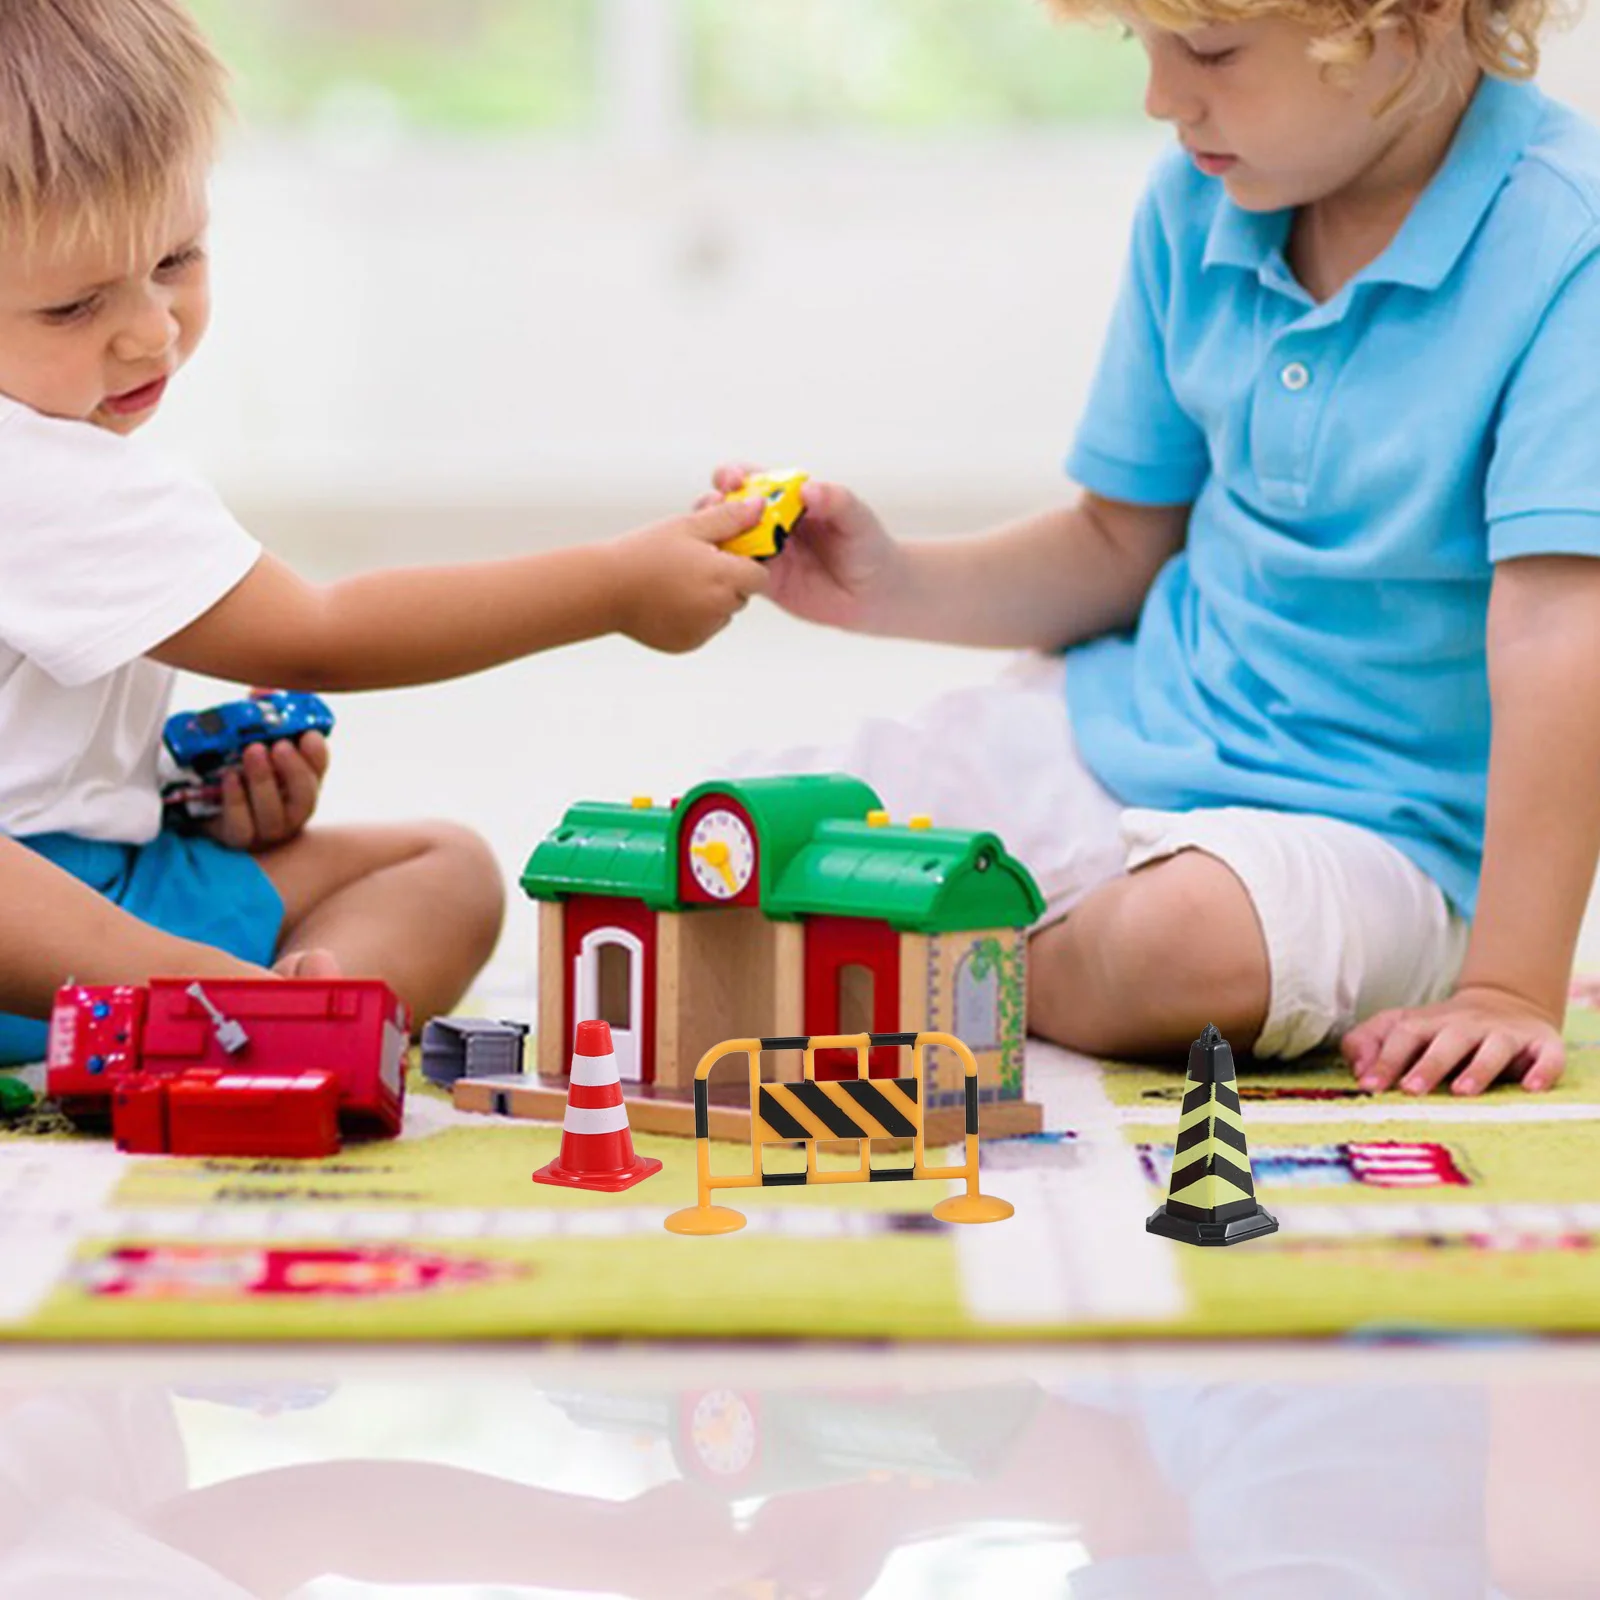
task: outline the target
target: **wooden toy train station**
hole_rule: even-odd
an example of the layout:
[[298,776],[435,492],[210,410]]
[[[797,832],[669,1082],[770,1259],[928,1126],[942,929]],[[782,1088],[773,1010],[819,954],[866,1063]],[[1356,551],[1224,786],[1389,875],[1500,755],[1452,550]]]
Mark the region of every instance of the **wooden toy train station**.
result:
[[[694,1133],[694,1072],[704,1052],[721,1040],[747,1037],[946,1033],[966,1041],[975,1059],[985,1133],[1002,1136],[1039,1131],[1042,1112],[1023,1095],[1025,931],[1043,911],[1042,897],[1028,872],[992,833],[936,828],[925,817],[894,824],[870,786],[846,776],[811,775],[703,783],[670,805],[586,802],[574,806],[533,852],[520,882],[539,907],[537,1078],[463,1078],[453,1090],[459,1107],[558,1122],[563,1118],[576,1026],[591,1019],[609,1023],[634,1130],[687,1135]],[[960,1140],[965,1130],[966,1072],[952,1051],[930,1050],[924,1111],[928,1141]],[[751,1129],[748,1087],[737,1080],[710,1087],[711,1137],[744,1141]],[[814,1066],[819,1081],[857,1075],[850,1052],[822,1052]],[[871,1077],[899,1077],[894,1047],[872,1051]]]

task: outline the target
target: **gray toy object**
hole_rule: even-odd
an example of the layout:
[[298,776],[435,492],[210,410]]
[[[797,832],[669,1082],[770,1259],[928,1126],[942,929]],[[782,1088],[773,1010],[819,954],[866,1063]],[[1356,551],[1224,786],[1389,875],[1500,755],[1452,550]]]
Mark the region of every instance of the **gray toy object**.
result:
[[421,1066],[425,1078],[446,1090],[462,1077],[507,1076],[522,1073],[527,1024],[475,1018],[441,1017],[427,1022],[422,1037]]

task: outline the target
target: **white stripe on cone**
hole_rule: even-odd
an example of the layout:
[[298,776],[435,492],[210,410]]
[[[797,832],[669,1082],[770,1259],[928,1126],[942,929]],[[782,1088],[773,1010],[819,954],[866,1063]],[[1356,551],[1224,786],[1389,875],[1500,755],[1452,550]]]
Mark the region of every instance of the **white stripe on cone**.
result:
[[620,1084],[620,1075],[614,1052],[599,1056],[589,1056],[578,1054],[572,1057],[571,1084],[587,1087],[602,1087],[612,1084]]
[[620,1132],[628,1129],[629,1125],[626,1107],[620,1104],[613,1107],[581,1108],[568,1104],[563,1123],[563,1133],[583,1135],[596,1135]]

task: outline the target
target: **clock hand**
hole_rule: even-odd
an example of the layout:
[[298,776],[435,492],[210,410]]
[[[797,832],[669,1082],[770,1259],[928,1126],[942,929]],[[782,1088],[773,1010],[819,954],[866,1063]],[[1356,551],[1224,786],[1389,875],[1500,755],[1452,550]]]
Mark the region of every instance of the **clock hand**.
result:
[[739,887],[729,859],[730,855],[729,848],[725,841],[715,840],[703,845],[691,845],[692,853],[700,855],[713,867],[718,870],[729,888],[730,892],[736,893]]

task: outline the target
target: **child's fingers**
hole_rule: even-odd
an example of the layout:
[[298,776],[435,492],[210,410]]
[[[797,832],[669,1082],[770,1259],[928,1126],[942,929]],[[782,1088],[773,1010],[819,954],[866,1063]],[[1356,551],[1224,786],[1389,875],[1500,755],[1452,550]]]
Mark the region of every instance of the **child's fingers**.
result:
[[252,744],[243,753],[241,764],[244,783],[258,840],[264,842],[275,842],[284,837],[286,829],[284,801],[277,768],[266,747]]
[[1405,1093],[1419,1094],[1431,1092],[1475,1050],[1480,1041],[1477,1031],[1453,1022],[1439,1028],[1402,1079],[1400,1086]]
[[730,556],[730,561],[737,563],[730,575],[732,583],[741,600],[741,604],[758,594],[764,594],[771,585],[770,574],[765,564],[745,557]]
[[1340,1040],[1340,1053],[1353,1075],[1359,1077],[1361,1069],[1374,1057],[1382,1038],[1383,1018],[1381,1014],[1349,1030]]
[[254,825],[247,795],[240,775],[235,769],[222,773],[219,785],[219,814],[208,823],[206,830],[211,838],[231,849],[246,850],[254,843]]
[[1410,1057],[1402,1052],[1386,1062],[1384,1054],[1396,1032],[1406,1022],[1404,1011],[1392,1010],[1374,1016],[1346,1035],[1342,1048],[1353,1075],[1362,1088],[1377,1092],[1389,1089],[1409,1063]]
[[1538,1092],[1548,1090],[1556,1086],[1563,1074],[1565,1063],[1565,1044],[1560,1038],[1548,1038],[1535,1049],[1532,1062],[1523,1079],[1524,1090]]
[[276,771],[286,833],[298,832],[314,812],[320,786],[318,772],[306,755],[297,750],[292,742],[284,741],[272,748],[272,760]]
[[1460,1095],[1477,1095],[1490,1087],[1524,1052],[1526,1042],[1508,1031],[1496,1030],[1483,1040],[1467,1064],[1456,1076],[1451,1086],[1453,1093]]
[[304,758],[319,782],[325,776],[331,761],[331,747],[325,736],[317,731],[302,736],[291,745]]
[[759,499],[737,501],[718,501],[702,510],[690,514],[685,520],[685,526],[693,536],[714,544],[731,539],[755,526],[766,512],[765,503]]
[[837,520],[855,498],[851,491],[841,485],[813,479],[808,481],[802,488],[802,496],[806,511],[820,521],[827,522]]
[[751,477],[762,470],[758,464],[740,461],[720,464],[713,472],[713,483],[719,494],[724,495],[736,490]]
[[1362,1074],[1362,1083],[1384,1091],[1392,1088],[1427,1046],[1433,1034],[1407,1012],[1401,1012],[1392,1019],[1376,1056]]

